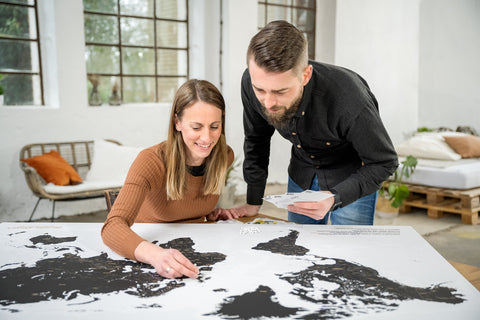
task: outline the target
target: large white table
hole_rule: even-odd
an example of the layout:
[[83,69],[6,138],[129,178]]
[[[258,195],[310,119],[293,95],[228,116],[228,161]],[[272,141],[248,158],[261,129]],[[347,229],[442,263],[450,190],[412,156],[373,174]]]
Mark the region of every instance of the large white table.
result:
[[126,319],[152,317],[158,319],[291,319],[480,319],[480,293],[416,232],[410,227],[373,226],[367,227],[313,226],[279,223],[274,225],[222,222],[214,224],[137,224],[133,227],[141,236],[160,245],[179,249],[201,269],[198,279],[165,279],[155,273],[150,267],[120,257],[104,245],[100,237],[101,223],[0,223],[0,319]]

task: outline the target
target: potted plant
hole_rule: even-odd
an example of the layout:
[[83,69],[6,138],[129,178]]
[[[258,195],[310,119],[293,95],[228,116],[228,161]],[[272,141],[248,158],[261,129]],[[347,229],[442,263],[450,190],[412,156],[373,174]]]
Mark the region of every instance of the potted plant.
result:
[[[407,198],[410,192],[408,186],[402,183],[403,178],[408,178],[414,171],[418,162],[416,158],[410,155],[408,155],[405,160],[401,162],[402,166],[397,169],[392,176],[390,180],[385,182],[382,186],[379,191],[379,195],[380,195],[377,208],[381,211],[386,212],[398,212],[398,209],[406,198]],[[395,209],[388,210],[388,207]]]

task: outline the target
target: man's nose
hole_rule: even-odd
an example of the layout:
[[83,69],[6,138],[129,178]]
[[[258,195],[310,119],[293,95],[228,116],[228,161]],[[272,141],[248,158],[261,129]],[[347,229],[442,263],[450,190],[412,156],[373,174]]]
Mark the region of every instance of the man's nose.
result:
[[276,105],[276,97],[272,94],[271,93],[267,93],[265,96],[265,98],[264,103],[266,108],[269,109],[274,106]]

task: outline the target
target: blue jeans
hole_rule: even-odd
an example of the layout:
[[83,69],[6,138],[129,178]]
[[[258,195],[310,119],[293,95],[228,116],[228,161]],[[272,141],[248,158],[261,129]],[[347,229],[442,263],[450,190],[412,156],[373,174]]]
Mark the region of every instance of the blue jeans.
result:
[[[288,211],[288,220],[300,224],[327,224],[330,216],[332,226],[333,225],[373,225],[377,196],[378,192],[376,192],[359,199],[352,203],[342,208],[339,208],[332,212],[328,212],[322,220],[316,220],[304,215]],[[287,192],[301,192],[305,191],[299,186],[289,177]],[[318,184],[318,179],[316,175],[309,189],[312,190],[317,191],[321,190]]]

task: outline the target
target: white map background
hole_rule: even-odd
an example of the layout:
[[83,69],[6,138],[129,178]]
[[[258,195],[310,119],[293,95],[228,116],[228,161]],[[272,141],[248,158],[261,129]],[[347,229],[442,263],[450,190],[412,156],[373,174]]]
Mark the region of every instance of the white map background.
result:
[[234,222],[211,224],[136,224],[132,228],[145,238],[163,246],[177,247],[200,267],[199,279],[165,279],[155,274],[150,267],[120,257],[104,245],[100,237],[101,224],[46,224],[0,223],[0,319],[48,318],[53,319],[77,318],[102,319],[108,318],[125,319],[148,316],[167,319],[402,319],[414,317],[424,319],[477,319],[480,312],[480,293],[410,227],[373,227],[303,226],[291,224],[263,225],[246,225]]

